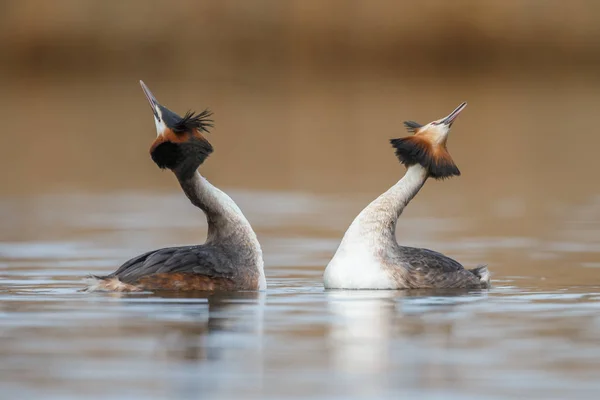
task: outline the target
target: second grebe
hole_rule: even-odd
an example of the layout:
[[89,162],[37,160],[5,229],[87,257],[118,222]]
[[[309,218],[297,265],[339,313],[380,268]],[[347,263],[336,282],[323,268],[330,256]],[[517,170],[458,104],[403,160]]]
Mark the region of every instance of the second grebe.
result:
[[397,220],[406,206],[419,191],[429,177],[436,179],[449,178],[460,173],[447,150],[446,143],[451,126],[467,103],[463,103],[446,117],[424,125],[411,121],[405,122],[405,127],[415,135],[404,138],[390,140],[401,163],[407,167],[406,174],[396,184],[366,207],[356,218],[346,232],[338,249],[324,272],[324,288],[364,289],[465,288],[487,288],[490,284],[490,277],[486,265],[468,270],[456,261],[432,250],[402,246],[397,243],[395,235]]
[[160,168],[168,168],[174,173],[188,199],[206,214],[208,225],[208,236],[205,244],[161,249],[148,252],[126,262],[117,271],[105,276],[93,276],[87,291],[101,290],[114,291],[147,291],[170,290],[184,291],[243,290],[260,290],[266,288],[262,251],[254,231],[238,206],[229,196],[208,182],[197,170],[214,149],[202,134],[212,126],[211,113],[207,110],[198,114],[190,112],[181,117],[159,104],[145,84],[139,81],[153,111],[158,136],[150,148],[151,157]]

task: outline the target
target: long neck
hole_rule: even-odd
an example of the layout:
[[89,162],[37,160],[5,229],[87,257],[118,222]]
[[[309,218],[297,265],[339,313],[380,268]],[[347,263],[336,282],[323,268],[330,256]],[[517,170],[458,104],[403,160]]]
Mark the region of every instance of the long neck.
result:
[[427,170],[420,165],[416,164],[408,168],[405,174],[397,183],[367,206],[357,217],[352,224],[349,230],[371,241],[396,241],[395,236],[396,224],[398,219],[406,206],[414,197],[419,191],[426,181],[428,177]]
[[197,171],[189,178],[185,179],[178,176],[178,179],[183,190],[193,204],[203,210],[207,217],[208,227],[207,243],[232,242],[242,245],[248,245],[260,251],[260,247],[256,236],[250,224],[234,201],[225,193],[211,184]]

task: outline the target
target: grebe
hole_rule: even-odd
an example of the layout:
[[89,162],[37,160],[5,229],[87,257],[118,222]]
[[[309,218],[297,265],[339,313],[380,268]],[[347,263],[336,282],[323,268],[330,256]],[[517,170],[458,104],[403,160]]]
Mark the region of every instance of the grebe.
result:
[[397,183],[366,207],[355,219],[346,232],[338,249],[324,272],[324,288],[355,289],[406,289],[429,288],[487,288],[490,284],[490,276],[486,266],[481,266],[468,270],[456,261],[440,253],[425,249],[401,246],[397,243],[395,235],[397,220],[406,206],[422,187],[428,178],[441,179],[461,175],[447,150],[446,143],[451,126],[467,103],[463,103],[447,116],[423,126],[413,121],[405,121],[405,127],[414,135],[399,139],[392,139],[391,143],[401,163],[407,167],[406,173]]
[[206,110],[198,114],[189,111],[182,117],[159,104],[146,85],[140,81],[143,90],[151,106],[158,135],[150,149],[151,158],[162,169],[170,169],[175,175],[189,200],[206,214],[208,225],[208,232],[205,244],[161,249],[145,253],[126,262],[116,271],[106,276],[92,276],[92,281],[86,290],[127,291],[154,291],[165,290],[188,291],[208,291],[261,290],[266,288],[262,251],[254,231],[238,206],[229,196],[208,182],[197,170],[214,149],[202,134],[212,127],[211,112]]

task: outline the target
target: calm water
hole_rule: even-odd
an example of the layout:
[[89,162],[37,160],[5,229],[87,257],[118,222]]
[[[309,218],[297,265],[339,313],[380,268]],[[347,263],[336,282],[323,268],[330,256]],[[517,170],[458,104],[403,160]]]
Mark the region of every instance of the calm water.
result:
[[[581,75],[511,76],[465,74],[462,79],[415,77],[384,80],[369,71],[317,81],[300,67],[284,79],[229,73],[183,78],[135,71],[119,78],[45,80],[37,77],[4,80],[0,100],[3,142],[0,152],[0,398],[238,399],[335,399],[438,398],[471,399],[519,398],[596,398],[600,388],[600,198],[597,173],[599,82]],[[146,153],[155,134],[150,111],[136,80],[144,78],[159,100],[176,111],[209,107],[215,111],[216,129],[209,137],[216,150],[201,170],[209,179],[232,195],[256,229],[264,251],[269,288],[265,293],[203,298],[78,293],[86,273],[110,273],[129,258],[154,248],[203,242],[207,230],[203,215],[189,204],[169,172],[159,172]],[[469,265],[488,263],[496,286],[491,291],[467,293],[323,291],[321,275],[350,221],[370,201],[397,180],[403,172],[394,157],[387,139],[406,134],[400,123],[408,118],[423,122],[444,116],[465,99],[470,104],[453,128],[448,146],[463,175],[445,182],[428,182],[400,219],[397,236],[402,243],[439,250]]]
[[6,197],[1,201],[0,297],[0,398],[93,398],[170,399],[305,398],[323,399],[426,398],[486,399],[505,398],[595,398],[600,388],[600,279],[596,279],[599,224],[592,219],[600,210],[600,198],[591,197],[568,219],[551,221],[564,227],[561,238],[540,234],[485,237],[482,232],[465,228],[477,225],[464,215],[452,218],[437,217],[429,203],[416,201],[402,219],[398,231],[402,242],[439,249],[469,264],[489,262],[497,286],[488,292],[454,293],[376,291],[324,291],[320,276],[346,225],[372,195],[321,196],[289,192],[253,192],[229,190],[255,226],[263,244],[269,288],[266,292],[199,298],[149,295],[85,294],[77,292],[84,274],[110,272],[126,259],[151,248],[202,241],[206,226],[203,216],[179,193],[124,192]]

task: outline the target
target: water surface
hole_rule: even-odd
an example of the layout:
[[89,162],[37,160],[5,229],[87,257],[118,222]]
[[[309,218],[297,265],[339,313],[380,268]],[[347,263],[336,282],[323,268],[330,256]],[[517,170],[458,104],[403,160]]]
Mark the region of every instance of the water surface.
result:
[[[600,284],[596,272],[598,225],[584,218],[552,221],[566,227],[561,237],[484,235],[469,228],[478,225],[464,215],[448,219],[434,214],[429,205],[416,202],[399,223],[399,239],[405,243],[438,249],[470,265],[486,261],[494,274],[495,287],[489,291],[457,292],[406,291],[324,291],[320,277],[344,230],[369,195],[335,195],[229,190],[253,223],[263,244],[269,288],[266,292],[190,297],[173,294],[87,294],[78,292],[87,273],[109,273],[128,258],[156,247],[201,242],[207,229],[203,216],[179,193],[122,192],[4,197],[1,204],[2,218],[0,256],[0,398],[91,398],[170,399],[215,398],[329,399],[418,398],[490,399],[501,398],[594,398],[600,387]],[[592,198],[577,213],[585,216],[600,211],[600,200]],[[588,241],[580,240],[586,228]]]
[[[167,73],[147,59],[148,70],[131,69],[116,75],[27,74],[2,80],[0,102],[3,142],[0,153],[0,397],[171,399],[297,399],[451,398],[460,399],[531,398],[596,398],[600,387],[600,188],[597,184],[597,150],[600,136],[596,132],[600,82],[575,70],[519,71],[460,69],[460,73],[412,74],[389,70],[389,76],[341,61],[329,74],[292,61],[290,67],[254,74],[243,68],[191,74]],[[84,275],[109,273],[133,256],[156,248],[203,242],[207,230],[203,215],[188,203],[170,172],[160,172],[147,154],[155,135],[151,112],[137,82],[142,77],[160,101],[177,112],[208,107],[215,112],[215,130],[208,136],[216,151],[200,169],[212,182],[232,195],[256,229],[264,251],[269,289],[263,293],[189,298],[175,295],[79,293]],[[455,123],[447,146],[463,175],[444,182],[429,181],[402,215],[397,231],[400,243],[439,250],[470,267],[486,262],[493,274],[494,288],[489,291],[463,292],[323,291],[322,273],[350,222],[365,205],[399,179],[403,172],[387,140],[405,135],[402,120],[426,122],[441,117],[465,100],[470,104]]]

